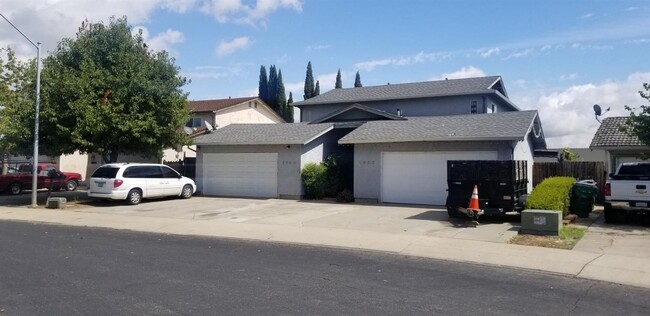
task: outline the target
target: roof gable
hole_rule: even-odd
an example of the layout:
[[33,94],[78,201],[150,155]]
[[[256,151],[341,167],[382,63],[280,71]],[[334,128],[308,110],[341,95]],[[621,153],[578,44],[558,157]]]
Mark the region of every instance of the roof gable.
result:
[[188,101],[187,108],[192,112],[212,112],[223,109],[256,99],[260,99],[257,97],[245,97],[241,98],[234,98],[222,99],[206,100]]
[[328,132],[334,128],[333,124],[284,123],[277,124],[232,124],[198,137],[194,140],[194,144],[199,145],[290,145],[294,144],[303,145],[308,143]]
[[309,105],[339,103],[350,103],[354,102],[359,103],[367,101],[390,100],[435,97],[474,94],[496,94],[501,96],[507,101],[516,109],[518,108],[509,102],[507,95],[500,76],[490,76],[486,77],[455,79],[397,84],[391,84],[379,86],[334,89],[315,97],[302,101],[294,103],[294,106],[300,107]]
[[641,147],[646,146],[635,136],[630,135],[620,128],[627,125],[627,117],[609,117],[604,119],[595,134],[590,144],[589,148],[600,148],[623,147]]
[[330,122],[339,122],[362,121],[387,120],[405,120],[405,118],[383,111],[368,107],[358,103],[356,103],[350,106],[334,112],[312,122],[310,123],[314,124]]
[[477,141],[500,140],[523,140],[531,133],[536,140],[533,140],[535,148],[545,148],[546,146],[537,111],[515,111],[490,114],[459,115],[426,117],[410,117],[405,121],[380,121],[368,122],[340,139],[340,144],[368,143],[411,142],[432,141]]

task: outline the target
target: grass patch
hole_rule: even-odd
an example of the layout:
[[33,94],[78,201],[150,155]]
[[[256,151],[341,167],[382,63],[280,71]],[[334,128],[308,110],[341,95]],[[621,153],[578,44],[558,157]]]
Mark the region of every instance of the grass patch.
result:
[[587,229],[573,226],[563,226],[560,231],[560,237],[521,234],[514,237],[509,241],[512,244],[552,248],[565,249],[572,249],[584,235]]

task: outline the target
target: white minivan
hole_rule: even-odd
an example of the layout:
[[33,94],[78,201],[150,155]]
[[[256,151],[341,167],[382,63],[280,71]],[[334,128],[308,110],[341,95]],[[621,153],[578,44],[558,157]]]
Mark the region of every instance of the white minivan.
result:
[[130,204],[134,205],[140,203],[143,198],[150,198],[172,196],[178,196],[185,199],[190,198],[196,191],[196,183],[191,179],[183,176],[168,166],[161,164],[125,163],[113,163],[100,166],[92,175],[89,181],[88,197],[111,199],[116,200],[125,200]]

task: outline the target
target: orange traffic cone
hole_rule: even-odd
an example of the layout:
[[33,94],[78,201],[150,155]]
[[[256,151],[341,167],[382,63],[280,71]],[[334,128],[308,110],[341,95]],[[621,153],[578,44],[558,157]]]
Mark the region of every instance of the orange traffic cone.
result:
[[473,191],[472,194],[469,205],[467,209],[476,212],[480,212],[481,210],[479,207],[479,202],[477,185],[474,185]]

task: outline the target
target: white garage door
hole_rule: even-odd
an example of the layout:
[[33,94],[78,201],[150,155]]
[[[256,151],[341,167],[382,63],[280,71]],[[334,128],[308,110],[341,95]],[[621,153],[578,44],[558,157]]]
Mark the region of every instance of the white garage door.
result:
[[485,151],[481,152],[382,152],[381,181],[381,202],[399,203],[445,205],[447,192],[447,160],[497,160],[497,151]]
[[277,198],[278,153],[219,153],[217,154],[205,154],[203,158],[203,192],[207,195],[250,197]]

